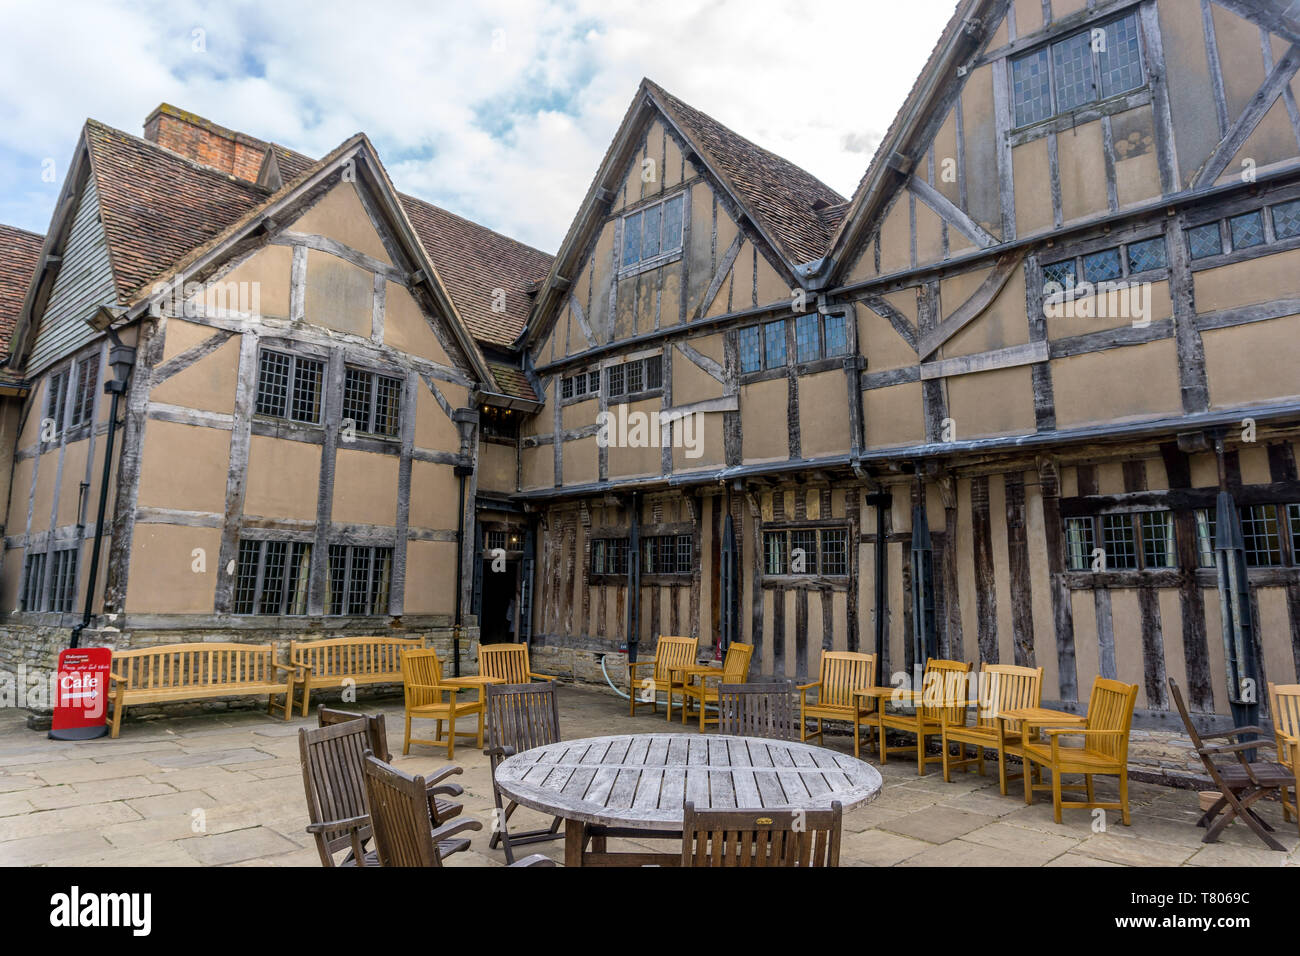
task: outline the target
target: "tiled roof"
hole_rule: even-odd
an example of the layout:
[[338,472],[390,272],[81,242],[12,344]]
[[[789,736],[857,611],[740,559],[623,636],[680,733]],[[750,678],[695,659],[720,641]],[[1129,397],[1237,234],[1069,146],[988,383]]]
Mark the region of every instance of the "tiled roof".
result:
[[532,401],[537,401],[537,396],[522,369],[497,362],[488,361],[488,365],[491,372],[503,394]]
[[[464,322],[476,340],[507,347],[522,333],[532,302],[528,287],[546,276],[551,266],[551,256],[412,196],[401,194],[400,198],[417,233]],[[493,311],[497,289],[504,290],[504,311]]]
[[760,147],[675,97],[647,79],[643,83],[703,152],[716,171],[725,177],[762,229],[781,247],[781,251],[792,264],[800,264],[821,258],[825,253],[835,229],[818,210],[847,203],[845,198],[800,167]]
[[268,197],[266,190],[191,161],[145,140],[89,119],[86,125],[86,138],[101,205],[101,215],[120,300],[130,302],[134,294],[196,248],[212,238]]
[[5,225],[0,225],[0,352],[6,351],[38,263],[44,240],[43,236]]

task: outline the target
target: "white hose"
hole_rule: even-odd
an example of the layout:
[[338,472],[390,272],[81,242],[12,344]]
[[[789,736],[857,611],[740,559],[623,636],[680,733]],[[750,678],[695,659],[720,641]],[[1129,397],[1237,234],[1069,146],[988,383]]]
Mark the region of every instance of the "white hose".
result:
[[621,697],[625,699],[629,699],[630,695],[620,690],[613,682],[609,676],[606,669],[606,655],[601,654],[601,665],[602,673],[610,687]]

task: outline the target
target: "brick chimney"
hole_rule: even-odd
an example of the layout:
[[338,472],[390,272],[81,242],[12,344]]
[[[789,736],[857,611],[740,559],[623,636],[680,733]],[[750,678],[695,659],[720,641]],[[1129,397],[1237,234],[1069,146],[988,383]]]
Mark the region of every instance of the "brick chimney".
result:
[[163,102],[145,121],[144,138],[197,162],[250,182],[256,182],[261,164],[268,147],[267,143],[243,133],[225,128],[197,115]]

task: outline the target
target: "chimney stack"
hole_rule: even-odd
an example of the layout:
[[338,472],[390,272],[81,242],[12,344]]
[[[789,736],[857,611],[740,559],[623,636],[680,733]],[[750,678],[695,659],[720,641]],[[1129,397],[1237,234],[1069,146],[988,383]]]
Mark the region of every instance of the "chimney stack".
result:
[[206,119],[163,102],[145,121],[144,138],[199,163],[246,181],[256,182],[268,144],[246,134],[222,127]]

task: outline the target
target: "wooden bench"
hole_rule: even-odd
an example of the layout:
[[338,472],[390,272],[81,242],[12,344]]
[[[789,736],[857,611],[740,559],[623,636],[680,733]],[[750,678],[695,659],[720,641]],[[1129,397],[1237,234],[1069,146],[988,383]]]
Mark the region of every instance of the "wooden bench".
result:
[[301,709],[302,717],[308,714],[310,693],[313,688],[340,687],[350,680],[355,684],[402,684],[401,653],[408,650],[423,649],[424,641],[420,638],[399,638],[375,636],[359,636],[310,641],[291,641],[289,651],[290,663],[303,671]]
[[[276,662],[276,646],[229,643],[200,643],[166,645],[114,652],[110,677],[114,683],[109,695],[113,703],[111,737],[118,737],[121,716],[125,707],[137,704],[231,696],[268,694],[268,714],[278,706],[287,721],[292,709],[294,684],[300,674],[297,667]],[[283,705],[275,705],[274,697],[284,694]]]

